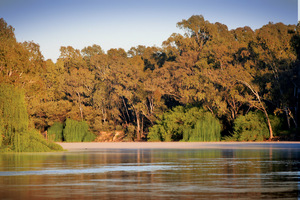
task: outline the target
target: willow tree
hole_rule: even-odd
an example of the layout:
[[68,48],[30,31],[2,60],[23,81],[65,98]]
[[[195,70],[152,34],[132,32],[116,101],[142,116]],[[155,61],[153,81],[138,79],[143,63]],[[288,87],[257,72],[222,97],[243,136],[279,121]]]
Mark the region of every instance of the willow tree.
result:
[[81,121],[79,122],[75,120],[69,119],[67,119],[65,123],[65,126],[63,130],[63,137],[64,141],[69,142],[89,142],[94,140],[95,139],[95,135],[92,133],[88,131],[89,127],[86,121]]
[[2,123],[2,125],[4,129],[2,134],[3,134],[4,139],[3,143],[9,145],[13,143],[14,138],[18,133],[27,131],[28,127],[28,116],[25,102],[24,98],[24,94],[22,90],[14,87],[15,86],[5,84],[1,84],[0,87],[0,116]]
[[1,140],[0,145],[1,149],[11,150],[19,152],[30,152],[35,151],[39,152],[44,151],[62,150],[61,146],[58,145],[45,140],[35,129],[29,130],[28,127],[29,122],[28,117],[23,90],[11,85],[5,84],[0,84],[0,134]]
[[216,119],[210,112],[204,111],[202,108],[192,107],[193,108],[178,106],[166,112],[160,117],[161,119],[156,121],[157,124],[153,126],[150,130],[148,137],[149,141],[185,141],[189,141],[193,142],[198,141],[220,141],[221,137],[221,125],[218,119]]
[[24,88],[24,91],[28,114],[30,119],[34,123],[35,127],[42,130],[45,125],[44,119],[41,107],[43,104],[46,88],[45,80],[43,76],[45,71],[44,59],[38,45],[33,42],[25,42],[21,43],[16,40],[13,27],[9,25],[1,18],[0,23],[0,83],[4,83]]

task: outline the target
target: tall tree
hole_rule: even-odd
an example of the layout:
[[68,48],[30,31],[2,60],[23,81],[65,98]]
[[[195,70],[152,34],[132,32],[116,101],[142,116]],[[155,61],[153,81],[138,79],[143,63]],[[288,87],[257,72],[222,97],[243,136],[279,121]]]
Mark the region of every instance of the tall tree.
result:
[[[94,85],[94,74],[89,71],[87,67],[86,63],[81,55],[79,50],[69,46],[67,47],[61,47],[61,54],[59,59],[63,60],[64,66],[64,73],[63,77],[64,81],[64,85],[62,87],[67,99],[75,105],[78,109],[73,109],[69,114],[71,118],[72,117],[78,120],[84,120],[85,118],[84,113],[84,109],[86,105],[90,104],[90,98]],[[89,111],[88,109],[85,111]]]
[[[258,61],[262,69],[266,71],[266,74],[261,81],[261,84],[266,84],[265,98],[275,104],[277,108],[283,111],[286,115],[287,123],[290,128],[290,119],[292,119],[297,128],[297,123],[294,119],[294,115],[291,111],[293,106],[290,101],[289,95],[294,92],[293,89],[293,85],[291,81],[293,76],[293,67],[295,62],[297,58],[291,45],[291,40],[295,33],[295,28],[297,27],[291,25],[287,26],[281,23],[274,24],[270,23],[257,30],[256,36],[257,34],[257,47],[260,53],[259,54]],[[272,98],[271,95],[275,95]]]

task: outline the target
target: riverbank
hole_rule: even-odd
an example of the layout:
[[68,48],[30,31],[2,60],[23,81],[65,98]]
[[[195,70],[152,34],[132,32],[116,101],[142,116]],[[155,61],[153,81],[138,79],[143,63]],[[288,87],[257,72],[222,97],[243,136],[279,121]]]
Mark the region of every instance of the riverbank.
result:
[[237,149],[235,148],[244,149],[256,149],[271,148],[269,147],[276,148],[300,148],[300,142],[83,142],[79,143],[56,143],[60,145],[65,149],[70,151],[87,150],[91,150],[112,149]]

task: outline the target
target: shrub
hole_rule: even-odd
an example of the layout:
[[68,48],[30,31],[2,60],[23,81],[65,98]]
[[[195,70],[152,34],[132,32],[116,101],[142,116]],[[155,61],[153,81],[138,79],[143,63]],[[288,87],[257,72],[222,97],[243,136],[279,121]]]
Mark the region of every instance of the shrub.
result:
[[88,122],[84,121],[79,122],[71,119],[67,119],[65,123],[65,127],[63,131],[63,133],[64,141],[69,142],[81,142],[86,141],[84,142],[92,141],[95,139],[95,135],[94,134],[89,132],[88,128],[89,128],[87,123]]
[[149,129],[148,140],[149,141],[159,141],[157,140],[164,141],[169,141],[180,140],[182,137],[183,131],[185,127],[184,126],[184,122],[185,108],[181,106],[178,106],[174,108],[173,109],[166,112],[161,116],[161,120],[156,121],[156,125],[155,125]]
[[207,113],[203,113],[203,115],[202,119],[198,120],[195,125],[194,127],[186,129],[184,132],[183,137],[183,141],[191,141],[195,142],[204,141],[220,141],[221,136],[220,131],[221,133],[221,126],[218,120],[210,113],[206,112]]
[[126,126],[125,131],[125,135],[126,135],[124,139],[124,141],[130,142],[128,141],[133,141],[135,136],[135,126],[131,124],[130,124]]
[[245,115],[238,116],[234,122],[234,128],[233,126],[234,131],[232,136],[231,138],[232,140],[241,141],[262,141],[267,138],[269,137],[269,133],[268,129],[264,116],[262,112],[250,112]]
[[64,127],[62,123],[55,122],[47,131],[47,136],[48,140],[52,141],[59,142],[63,141],[63,129]]
[[281,118],[277,116],[273,115],[271,115],[269,116],[273,131],[274,136],[280,135],[279,134],[279,132],[281,132],[283,128],[283,123]]
[[95,140],[96,139],[96,135],[92,133],[89,131],[87,131],[84,137],[83,142],[91,142]]
[[14,138],[14,150],[17,152],[44,152],[57,151],[61,151],[63,150],[61,146],[52,142],[48,141],[45,139],[43,137],[39,132],[35,130],[31,130],[31,131],[19,133]]
[[153,142],[163,141],[162,135],[161,133],[162,131],[160,130],[162,127],[158,125],[155,125],[151,128],[150,129],[148,136],[148,141]]
[[206,112],[202,109],[197,107],[187,108],[180,106],[178,106],[171,110],[165,113],[161,116],[161,120],[158,120],[154,126],[150,130],[148,136],[148,141],[180,141],[178,140],[187,141],[220,141],[220,134],[221,126],[218,119],[216,119],[210,112]]

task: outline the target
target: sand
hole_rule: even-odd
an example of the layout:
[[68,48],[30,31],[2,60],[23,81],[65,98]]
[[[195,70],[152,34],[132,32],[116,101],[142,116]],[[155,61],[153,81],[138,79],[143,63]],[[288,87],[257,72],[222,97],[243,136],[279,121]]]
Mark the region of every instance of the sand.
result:
[[300,149],[300,142],[84,142],[80,143],[57,143],[65,149],[69,151],[88,150],[114,149],[234,149],[238,148],[249,149],[275,148],[295,148]]

